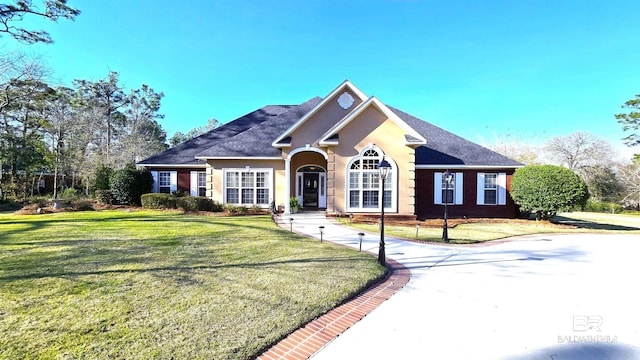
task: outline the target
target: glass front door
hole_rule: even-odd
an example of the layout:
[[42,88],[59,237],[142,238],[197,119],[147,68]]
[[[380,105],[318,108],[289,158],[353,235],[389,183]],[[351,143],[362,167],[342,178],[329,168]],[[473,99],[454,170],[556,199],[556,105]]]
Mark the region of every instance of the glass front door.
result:
[[303,202],[302,207],[318,207],[319,183],[319,173],[303,173]]

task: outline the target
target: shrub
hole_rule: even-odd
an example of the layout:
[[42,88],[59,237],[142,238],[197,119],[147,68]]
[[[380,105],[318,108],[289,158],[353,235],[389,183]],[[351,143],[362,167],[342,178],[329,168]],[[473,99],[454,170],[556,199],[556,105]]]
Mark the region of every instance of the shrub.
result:
[[81,191],[74,188],[66,188],[62,193],[61,195],[60,195],[62,199],[72,201],[70,200],[75,200],[81,197]]
[[114,172],[110,179],[110,185],[114,201],[121,204],[132,204],[141,205],[141,195],[149,192],[152,190],[153,180],[151,173],[147,170],[137,170],[134,164],[130,163],[123,169]]
[[176,198],[170,194],[158,193],[148,193],[141,196],[141,203],[142,207],[152,209],[176,209]]
[[241,206],[229,204],[226,204],[224,210],[225,208],[225,212],[229,213],[231,215],[243,215],[247,214],[249,210],[246,206]]
[[189,193],[186,191],[180,189],[176,189],[172,194],[173,195],[176,197],[184,197],[189,196]]
[[250,214],[254,214],[256,215],[265,213],[265,210],[260,206],[256,204],[249,208],[249,212]]
[[16,201],[12,199],[7,199],[3,200],[0,200],[0,211],[15,211],[21,208],[21,204]]
[[95,174],[96,178],[93,188],[94,191],[101,190],[110,190],[110,179],[114,172],[113,169],[104,165],[100,165],[96,170]]
[[223,212],[225,209],[224,205],[222,203],[215,201],[213,201],[213,203],[211,211],[214,212]]
[[112,204],[114,200],[113,197],[111,190],[96,190],[94,194],[95,198],[98,202],[98,203],[108,205]]
[[214,203],[211,199],[204,197],[187,196],[185,197],[176,197],[176,206],[184,211],[213,211]]
[[588,198],[587,188],[583,180],[576,174],[570,170],[559,166],[549,165],[530,165],[523,168],[517,169],[512,179],[511,186],[511,195],[515,202],[519,206],[521,211],[529,211],[536,215],[536,219],[548,220],[555,216],[558,211],[571,210],[585,204]]
[[93,205],[90,201],[84,200],[73,201],[72,206],[73,210],[78,211],[90,211],[94,210]]
[[610,202],[602,202],[589,199],[584,207],[584,211],[591,212],[614,213],[619,213],[623,212],[623,208],[621,204]]

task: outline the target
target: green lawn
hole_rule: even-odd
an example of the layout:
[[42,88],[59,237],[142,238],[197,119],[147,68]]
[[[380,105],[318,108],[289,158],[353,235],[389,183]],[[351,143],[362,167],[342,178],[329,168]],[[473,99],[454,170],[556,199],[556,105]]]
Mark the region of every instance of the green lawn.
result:
[[131,359],[166,358],[187,359],[244,359],[252,356],[306,322],[329,310],[382,275],[385,271],[372,256],[308,239],[277,228],[268,216],[248,217],[213,217],[149,211],[102,211],[23,216],[0,214],[0,359],[42,358]]
[[[552,223],[544,221],[504,220],[497,219],[477,222],[475,220],[456,225],[448,229],[450,244],[469,244],[500,239],[516,236],[543,233],[599,232],[611,232],[640,233],[640,215],[621,215],[594,213],[573,212],[559,214]],[[443,227],[429,227],[421,226],[416,233],[416,226],[401,226],[385,225],[385,235],[428,242],[442,242]],[[374,233],[379,232],[379,224],[353,224],[348,226]],[[348,219],[337,219],[343,224],[348,225]]]

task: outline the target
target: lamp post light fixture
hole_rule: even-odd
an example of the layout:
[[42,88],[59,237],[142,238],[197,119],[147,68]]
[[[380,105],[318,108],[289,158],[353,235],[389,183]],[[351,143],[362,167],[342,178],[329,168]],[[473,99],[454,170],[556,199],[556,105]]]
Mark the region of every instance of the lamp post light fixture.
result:
[[320,238],[321,243],[323,240],[324,228],[326,227],[322,226],[319,226]]
[[449,194],[449,190],[453,181],[453,175],[448,169],[443,175],[445,182],[445,198],[444,200],[445,204],[444,217],[443,230],[442,239],[444,243],[449,243],[448,232],[448,212]]
[[359,232],[361,233],[358,233],[359,239],[359,250],[361,253],[362,245],[363,238],[365,234],[363,232]]
[[293,228],[292,230],[294,218],[289,218],[290,226],[290,231],[293,232]]
[[385,266],[386,260],[385,250],[384,231],[384,219],[385,197],[385,181],[391,169],[390,163],[383,158],[378,165],[378,169],[379,175],[381,182],[381,210],[380,233],[380,239],[378,259],[378,263]]

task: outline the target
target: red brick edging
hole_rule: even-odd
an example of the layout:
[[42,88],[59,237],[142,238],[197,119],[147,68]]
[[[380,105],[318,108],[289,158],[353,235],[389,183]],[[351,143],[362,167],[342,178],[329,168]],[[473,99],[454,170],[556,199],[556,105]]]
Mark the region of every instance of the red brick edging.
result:
[[307,359],[315,353],[368,314],[406,285],[410,278],[410,270],[391,258],[386,260],[389,273],[385,279],[347,302],[339,306],[298,329],[257,357],[258,360],[290,359]]

